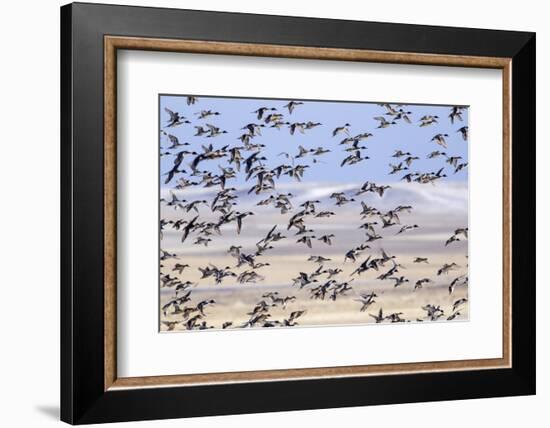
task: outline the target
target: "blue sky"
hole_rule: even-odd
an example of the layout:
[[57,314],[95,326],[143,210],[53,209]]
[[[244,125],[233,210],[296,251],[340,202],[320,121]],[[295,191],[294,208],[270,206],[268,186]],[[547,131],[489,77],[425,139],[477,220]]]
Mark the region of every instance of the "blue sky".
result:
[[[196,104],[188,106],[185,96],[161,95],[160,100],[160,126],[164,126],[170,116],[164,111],[165,107],[180,112],[193,123],[166,129],[166,131],[178,137],[181,142],[190,142],[189,150],[202,151],[199,145],[213,143],[216,149],[226,145],[235,146],[243,145],[236,138],[247,131],[239,129],[249,123],[260,123],[253,111],[263,106],[276,108],[278,113],[284,113],[284,121],[295,122],[321,122],[322,126],[307,130],[304,135],[298,132],[291,136],[287,128],[262,128],[262,136],[254,138],[253,142],[265,144],[264,154],[268,159],[266,166],[273,167],[289,161],[278,154],[282,152],[297,154],[299,144],[308,149],[321,146],[332,151],[316,159],[322,161],[306,171],[306,181],[323,182],[362,182],[367,180],[383,183],[397,182],[407,171],[388,176],[390,162],[395,163],[396,159],[391,157],[396,149],[408,151],[421,159],[414,162],[410,171],[435,171],[446,165],[447,181],[467,181],[467,168],[455,175],[450,166],[444,163],[444,158],[426,159],[426,155],[435,150],[446,151],[449,156],[462,156],[464,163],[468,158],[468,144],[456,130],[468,124],[468,109],[463,111],[463,122],[456,120],[452,125],[449,118],[450,106],[420,105],[405,105],[404,110],[411,112],[412,125],[401,120],[388,128],[377,129],[378,123],[373,117],[383,115],[387,111],[376,103],[305,101],[290,114],[284,106],[289,100],[206,97],[199,96]],[[349,122],[351,135],[369,132],[374,136],[360,144],[368,148],[361,153],[371,158],[352,166],[337,167],[349,153],[343,151],[344,146],[338,144],[346,135],[342,134],[332,137],[332,130]],[[193,126],[209,123],[229,132],[214,138],[195,137]],[[439,123],[419,128],[419,118],[425,115],[439,115]],[[201,163],[201,169],[219,173],[217,163],[226,164],[226,158]],[[444,149],[430,140],[438,133],[447,134],[448,149]],[[173,157],[164,155],[161,160],[161,174],[172,168]],[[218,111],[220,115],[198,120],[196,113],[202,110]],[[306,159],[297,159],[297,163],[311,164],[312,159],[309,155]],[[245,183],[241,177],[231,181],[234,187]],[[167,137],[161,137],[161,147],[169,147]],[[281,177],[280,183],[292,181],[289,176]],[[174,182],[165,185],[161,179],[161,187],[172,187]],[[188,157],[185,162],[191,161],[192,157]]]

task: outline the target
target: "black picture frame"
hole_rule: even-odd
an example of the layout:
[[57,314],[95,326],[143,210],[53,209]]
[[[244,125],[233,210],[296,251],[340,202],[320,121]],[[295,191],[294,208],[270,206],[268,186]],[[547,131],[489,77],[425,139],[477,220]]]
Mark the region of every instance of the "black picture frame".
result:
[[[339,407],[535,394],[535,127],[535,33],[260,15],[75,3],[61,7],[61,420],[73,424],[79,424]],[[512,207],[521,207],[512,211],[512,368],[491,370],[474,370],[374,376],[118,390],[104,390],[104,246],[103,117],[104,35],[358,49],[433,54],[502,57],[512,58]]]

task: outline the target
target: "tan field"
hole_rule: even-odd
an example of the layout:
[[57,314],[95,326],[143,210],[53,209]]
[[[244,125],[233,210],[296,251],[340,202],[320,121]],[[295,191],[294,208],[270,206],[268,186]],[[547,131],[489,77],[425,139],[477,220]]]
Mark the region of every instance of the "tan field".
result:
[[[412,214],[402,213],[401,224],[419,224],[419,228],[398,235],[399,226],[376,230],[385,238],[368,243],[370,247],[360,254],[355,263],[343,259],[347,251],[365,242],[365,232],[359,228],[361,206],[357,203],[336,207],[325,195],[333,191],[334,187],[315,188],[317,198],[322,201],[322,209],[338,211],[334,219],[309,219],[307,227],[313,229],[316,237],[333,233],[332,245],[327,245],[314,238],[311,249],[304,244],[296,243],[295,229],[287,230],[288,220],[292,213],[282,214],[273,207],[253,207],[256,215],[245,218],[242,232],[238,235],[234,225],[223,226],[221,237],[214,233],[208,246],[194,244],[194,235],[181,244],[181,232],[165,228],[160,248],[178,256],[162,261],[161,273],[196,284],[191,288],[190,301],[185,303],[185,307],[191,307],[204,300],[214,299],[216,303],[206,306],[202,319],[205,328],[221,328],[223,323],[232,322],[230,328],[242,327],[250,318],[249,314],[261,300],[271,303],[270,299],[261,296],[268,292],[279,292],[278,297],[295,296],[284,308],[280,303],[269,308],[267,322],[283,322],[294,311],[306,311],[296,322],[298,326],[341,325],[375,323],[374,315],[382,308],[384,317],[397,312],[405,322],[430,322],[426,311],[421,308],[428,304],[441,307],[444,313],[437,322],[446,321],[453,312],[453,303],[468,296],[468,284],[458,284],[450,295],[448,288],[452,280],[468,273],[467,241],[463,240],[445,246],[445,242],[456,228],[467,226],[467,189],[459,184],[449,184],[430,189],[429,198],[420,184],[416,193],[395,188],[392,197],[378,199],[371,195],[363,200],[381,209],[387,209],[400,203],[415,203]],[[256,257],[256,261],[270,264],[255,270],[262,278],[253,283],[238,283],[235,277],[227,277],[218,285],[213,278],[201,279],[200,269],[212,265],[221,268],[227,267],[237,275],[251,268],[247,265],[236,268],[237,259],[227,252],[232,244],[240,247],[243,254],[254,254],[256,245],[276,223],[278,229],[286,238],[271,244],[275,247]],[[303,289],[292,285],[299,272],[312,273],[321,265],[307,260],[312,255],[332,259],[323,263],[323,270],[339,268],[343,271],[332,278],[340,282],[348,282],[352,289],[332,301],[327,294],[324,300],[312,298],[311,290],[315,285],[307,285]],[[375,278],[392,267],[393,262],[388,262],[377,271],[372,269],[359,275],[351,275],[357,266],[369,256],[380,257],[383,248],[400,266],[394,277],[404,276],[410,281],[394,288],[394,280],[381,280]],[[169,326],[175,331],[185,331],[187,317],[160,309],[160,329],[164,332],[170,328],[164,322],[179,321]],[[196,213],[183,213],[163,206],[162,217],[167,219],[192,218]],[[173,287],[160,287],[160,308],[176,296]],[[361,313],[360,294],[376,292],[375,302]],[[467,301],[456,312],[452,321],[463,321],[469,318]],[[212,216],[207,207],[200,207],[201,220],[214,221],[219,213]],[[454,263],[459,266],[446,274],[437,275],[437,271],[446,263]],[[171,269],[176,263],[189,264],[181,275]],[[414,284],[423,277],[433,281],[416,290]],[[312,195],[305,195],[291,200],[295,206]],[[430,263],[413,263],[414,257],[427,257]],[[328,280],[325,274],[318,278],[320,285]],[[245,203],[238,207],[241,212],[248,208]],[[362,221],[377,221],[375,216]]]

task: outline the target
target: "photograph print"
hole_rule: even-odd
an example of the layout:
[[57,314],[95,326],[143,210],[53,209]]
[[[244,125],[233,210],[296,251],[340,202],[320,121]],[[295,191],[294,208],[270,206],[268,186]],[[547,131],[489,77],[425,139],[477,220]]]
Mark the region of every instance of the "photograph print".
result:
[[469,110],[467,106],[390,103],[204,96],[185,94],[160,94],[159,99],[159,217],[159,330],[165,332],[377,324],[394,324],[468,321],[469,316],[468,287],[468,132]]

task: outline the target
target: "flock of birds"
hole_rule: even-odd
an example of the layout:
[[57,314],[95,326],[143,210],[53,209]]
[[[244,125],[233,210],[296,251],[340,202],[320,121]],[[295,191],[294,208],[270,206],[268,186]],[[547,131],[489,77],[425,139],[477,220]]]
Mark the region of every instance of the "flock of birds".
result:
[[[185,116],[175,108],[163,108],[169,120],[161,124],[160,156],[170,159],[170,169],[161,172],[161,181],[175,191],[160,200],[162,211],[173,214],[160,219],[160,288],[171,290],[172,296],[160,304],[161,324],[165,330],[199,330],[215,328],[278,327],[297,326],[307,312],[294,294],[284,295],[277,291],[259,291],[258,299],[246,314],[247,322],[235,324],[230,318],[218,326],[208,322],[208,316],[218,303],[215,299],[196,299],[194,289],[200,281],[210,281],[219,286],[229,282],[243,285],[262,282],[266,276],[261,274],[269,265],[269,255],[280,240],[293,241],[304,249],[304,259],[313,266],[310,271],[289,274],[289,283],[297,290],[307,291],[311,300],[335,301],[346,296],[357,303],[357,311],[368,314],[376,323],[449,320],[458,318],[468,302],[466,297],[454,299],[449,307],[432,304],[422,305],[425,317],[407,318],[403,312],[385,313],[382,308],[373,312],[368,308],[384,299],[374,291],[356,292],[353,283],[371,272],[375,272],[375,279],[394,288],[408,286],[413,293],[444,278],[448,281],[448,294],[452,296],[456,288],[468,286],[468,274],[452,275],[460,266],[453,261],[433,268],[433,276],[411,281],[403,271],[406,267],[379,245],[373,248],[373,243],[388,234],[399,235],[421,227],[417,224],[405,224],[400,219],[415,209],[410,205],[398,205],[388,211],[380,210],[360,199],[369,192],[382,199],[393,186],[367,181],[351,192],[335,192],[330,195],[331,207],[322,207],[321,200],[307,200],[299,205],[293,202],[294,194],[278,192],[277,182],[286,177],[299,183],[307,177],[308,170],[322,163],[323,156],[331,152],[342,152],[339,168],[347,168],[356,164],[367,164],[366,145],[375,136],[370,131],[352,135],[350,123],[346,123],[327,131],[328,145],[309,148],[297,144],[295,152],[281,152],[276,159],[267,157],[261,134],[271,128],[283,133],[286,128],[290,138],[324,125],[316,121],[292,122],[295,110],[305,108],[305,102],[289,100],[283,109],[270,106],[260,106],[251,113],[250,123],[240,124],[236,143],[216,147],[215,138],[230,132],[211,123],[221,112],[198,108],[193,118]],[[445,159],[435,170],[424,171],[414,167],[420,157],[396,148],[389,162],[388,175],[399,174],[402,182],[435,185],[450,174],[457,174],[467,168],[467,160],[449,154],[449,134],[437,133],[425,144],[434,146],[427,159]],[[341,254],[341,260],[336,260],[312,253],[319,246],[331,246],[337,235],[317,233],[312,227],[310,221],[338,216],[337,208],[349,204],[356,205],[363,242]],[[231,182],[240,176],[248,183],[246,193],[257,198],[256,207],[272,208],[288,218],[285,228],[276,224],[250,248],[231,244],[230,233],[240,234],[255,211],[239,211],[238,190]],[[468,141],[468,126],[463,124],[464,106],[450,106],[447,119],[427,114],[417,118],[403,105],[379,104],[381,113],[372,119],[378,124],[373,133],[402,123],[406,126],[432,127],[445,119],[454,125],[461,140]],[[231,265],[219,266],[207,262],[204,266],[190,266],[176,253],[162,249],[163,231],[179,232],[179,242],[197,246],[197,251],[215,241],[227,242],[227,253],[235,261]],[[178,196],[193,187],[213,188],[212,198],[187,200]],[[468,239],[468,227],[458,226],[441,245],[442,249]],[[179,140],[173,130],[179,127],[193,127],[194,144]],[[351,274],[345,276],[342,267],[324,267],[332,262],[354,265]],[[188,95],[185,99],[189,109],[201,104],[202,98]],[[198,283],[184,279],[190,269],[197,269],[200,276]],[[412,264],[431,264],[427,257],[412,257]],[[285,315],[277,317],[272,313],[275,307]]]

